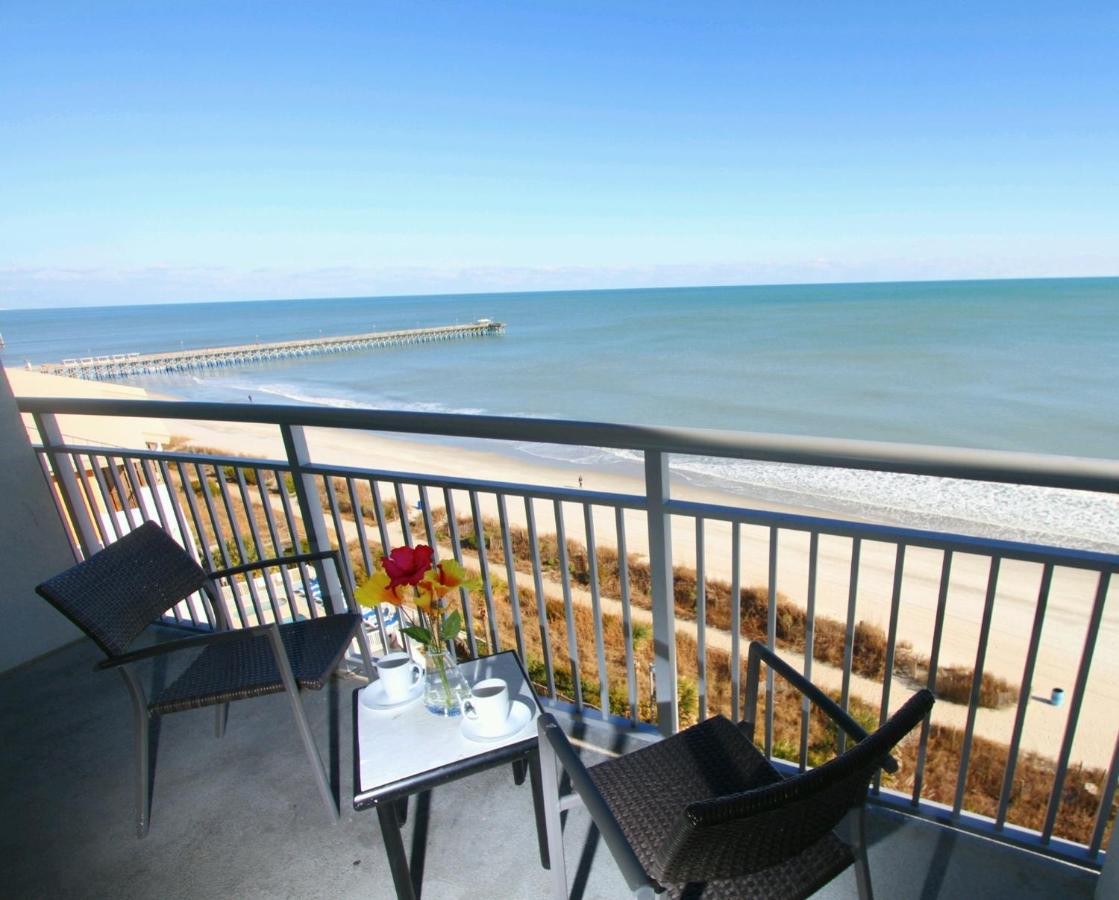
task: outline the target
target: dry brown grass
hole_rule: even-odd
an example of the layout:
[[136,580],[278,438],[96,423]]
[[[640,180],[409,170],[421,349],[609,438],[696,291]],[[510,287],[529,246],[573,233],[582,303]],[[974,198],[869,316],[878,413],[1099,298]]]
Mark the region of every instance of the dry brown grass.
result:
[[[885,675],[888,643],[886,634],[880,627],[861,621],[856,624],[853,637],[852,672],[881,682]],[[805,609],[779,592],[775,602],[777,645],[783,649],[804,652],[808,621]],[[766,588],[747,587],[740,589],[740,633],[748,639],[765,639],[768,633],[769,599]],[[812,656],[822,662],[841,668],[845,664],[846,623],[817,615]],[[724,631],[732,631],[732,586],[726,582],[709,578],[705,582],[705,624]],[[696,620],[697,577],[694,568],[674,567],[675,612],[679,618],[690,621]],[[972,684],[972,671],[963,668],[939,669],[936,690],[938,698],[952,702],[969,703]],[[618,597],[621,593],[621,572],[616,549],[598,546],[596,575],[603,595]],[[980,705],[995,708],[1017,703],[1019,693],[1016,686],[999,677],[984,672],[979,698]],[[632,601],[638,606],[650,610],[651,575],[649,565],[630,553],[626,570]],[[928,669],[928,658],[916,653],[906,641],[896,643],[893,667],[895,674],[913,681]],[[591,565],[586,547],[573,539],[567,540],[568,574],[574,584],[585,587],[591,583]],[[532,548],[527,529],[510,525],[510,543],[517,570],[531,572]],[[555,534],[539,535],[538,548],[542,569],[556,579],[561,577],[558,541]],[[496,520],[486,519],[481,523],[489,559],[504,563],[500,526]],[[472,518],[464,516],[458,520],[463,545],[474,550],[477,545]],[[439,520],[438,539],[447,540],[445,517]]]
[[[1023,753],[1016,768],[1008,818],[1013,824],[1039,830],[1043,825],[1055,769],[1054,760],[1032,753]],[[1098,769],[1077,766],[1070,769],[1057,822],[1057,836],[1081,842],[1090,841],[1105,773]],[[974,738],[963,808],[984,815],[995,815],[1007,765],[1008,747],[996,742]],[[959,729],[934,725],[930,730],[922,792],[924,799],[951,804],[954,800],[963,736]],[[558,697],[573,702],[575,692],[563,601],[555,596],[547,596],[546,619]],[[611,712],[616,715],[630,716],[621,620],[609,614],[602,616]],[[800,757],[801,696],[778,680],[774,710],[774,754],[795,761]],[[590,608],[574,606],[573,614],[583,702],[601,709],[595,642],[595,625]],[[729,655],[721,650],[706,651],[707,714],[741,718],[731,710],[731,671]],[[699,718],[694,695],[698,666],[696,642],[686,635],[677,635],[677,649],[682,727]],[[519,589],[526,662],[544,693],[543,652],[532,590]],[[812,707],[809,723],[808,764],[820,765],[838,751],[836,729],[822,712]],[[638,719],[654,723],[656,715],[648,673],[653,657],[652,640],[643,639],[634,646],[638,688]],[[918,751],[919,728],[898,747],[899,773],[883,776],[883,786],[911,794]],[[516,645],[508,587],[501,582],[494,589],[494,607],[502,650]],[[878,727],[878,706],[852,698],[849,706],[853,716],[868,730]],[[483,596],[470,598],[476,636],[486,634],[489,625]],[[479,652],[489,652],[488,639],[479,642]]]

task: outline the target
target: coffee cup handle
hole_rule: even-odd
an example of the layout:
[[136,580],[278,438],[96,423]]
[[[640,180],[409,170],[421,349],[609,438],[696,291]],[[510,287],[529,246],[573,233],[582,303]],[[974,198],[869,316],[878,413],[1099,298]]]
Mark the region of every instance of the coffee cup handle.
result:
[[419,681],[422,673],[419,665],[415,663],[412,664],[413,674],[412,683],[415,684]]

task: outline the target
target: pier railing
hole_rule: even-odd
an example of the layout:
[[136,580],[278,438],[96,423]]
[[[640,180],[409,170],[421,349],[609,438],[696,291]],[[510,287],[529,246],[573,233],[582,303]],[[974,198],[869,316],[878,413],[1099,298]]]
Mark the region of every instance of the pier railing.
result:
[[277,360],[366,350],[503,334],[506,325],[487,319],[482,319],[472,323],[433,327],[240,345],[141,354],[132,353],[65,359],[61,363],[43,364],[38,369],[43,373],[92,380],[112,380],[118,378],[209,369]]
[[[87,555],[147,519],[157,520],[212,569],[299,549],[342,548],[346,577],[360,582],[386,547],[423,541],[480,573],[484,586],[476,598],[458,597],[465,620],[463,643],[472,655],[516,648],[544,696],[619,727],[655,726],[665,733],[716,713],[741,718],[745,640],[764,639],[873,728],[914,690],[927,686],[940,697],[931,720],[901,752],[902,773],[874,784],[874,801],[1089,866],[1102,866],[1114,817],[1119,758],[1119,710],[1111,692],[1119,677],[1100,635],[1116,636],[1118,555],[779,512],[673,497],[670,458],[676,454],[774,461],[1119,494],[1119,462],[793,437],[526,419],[277,406],[24,398],[18,406],[34,416],[41,440],[40,457],[79,556]],[[620,495],[562,484],[528,484],[338,464],[312,454],[317,428],[630,449],[642,455],[643,490]],[[58,424],[60,414],[256,423],[272,427],[283,451],[274,459],[219,455],[215,452],[121,449],[67,445]],[[246,623],[316,615],[334,601],[330,575],[303,568],[228,585],[231,620]],[[769,673],[764,700],[764,749],[784,766],[814,766],[842,740],[824,729],[806,704],[783,694]],[[172,616],[186,627],[211,628],[204,606],[184,601]],[[1067,702],[1035,693],[1054,670],[1066,673]]]

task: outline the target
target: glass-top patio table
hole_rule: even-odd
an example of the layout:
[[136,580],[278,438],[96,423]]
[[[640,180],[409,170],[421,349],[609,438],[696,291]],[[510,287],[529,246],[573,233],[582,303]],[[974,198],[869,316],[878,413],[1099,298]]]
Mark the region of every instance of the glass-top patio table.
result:
[[543,813],[536,720],[542,710],[522,665],[514,651],[505,652],[463,663],[459,667],[470,686],[488,678],[500,678],[507,683],[511,700],[528,704],[532,714],[524,726],[511,735],[482,742],[465,737],[460,728],[462,717],[446,718],[430,714],[421,698],[409,704],[385,710],[372,709],[361,702],[360,690],[353,691],[355,811],[376,807],[398,900],[414,900],[420,886],[414,885],[399,827],[406,820],[407,798],[437,786],[508,762],[513,765],[516,784],[522,784],[527,770],[530,777],[541,862],[546,869],[549,864]]

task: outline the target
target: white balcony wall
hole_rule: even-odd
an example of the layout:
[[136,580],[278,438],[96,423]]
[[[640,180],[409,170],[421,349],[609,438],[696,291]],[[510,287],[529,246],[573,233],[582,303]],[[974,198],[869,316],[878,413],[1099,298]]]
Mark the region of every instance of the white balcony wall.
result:
[[6,624],[0,631],[0,671],[4,671],[57,648],[79,636],[79,631],[34,592],[34,585],[74,564],[74,558],[35,454],[32,450],[6,377],[0,367],[0,620]]

